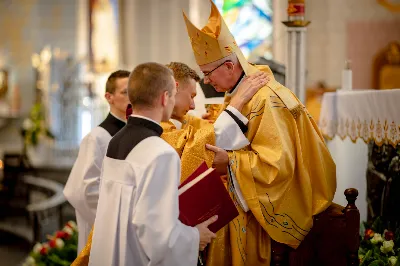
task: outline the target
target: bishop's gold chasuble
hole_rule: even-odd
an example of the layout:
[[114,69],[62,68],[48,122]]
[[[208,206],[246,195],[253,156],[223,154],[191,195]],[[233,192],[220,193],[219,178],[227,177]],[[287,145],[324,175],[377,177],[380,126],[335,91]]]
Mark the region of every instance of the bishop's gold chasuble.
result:
[[[207,25],[200,29],[193,25],[184,14],[184,18],[195,58],[198,65],[205,65],[235,54],[246,75],[262,70],[271,76],[271,81],[257,92],[240,112],[249,119],[246,135],[251,144],[243,149],[229,152],[230,166],[229,190],[238,207],[240,215],[226,227],[218,233],[218,237],[208,250],[207,266],[236,265],[269,265],[271,253],[270,238],[296,249],[313,226],[313,216],[323,211],[331,204],[336,188],[336,167],[326,146],[320,131],[308,112],[291,91],[274,80],[272,73],[268,66],[254,66],[248,63],[236,43],[213,1],[211,1],[211,12]],[[227,95],[225,99],[225,107],[229,104],[231,98]]]

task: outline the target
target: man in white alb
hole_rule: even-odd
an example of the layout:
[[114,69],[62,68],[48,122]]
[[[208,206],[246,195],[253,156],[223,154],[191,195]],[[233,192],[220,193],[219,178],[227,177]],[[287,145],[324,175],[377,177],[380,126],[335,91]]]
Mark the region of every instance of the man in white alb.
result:
[[129,101],[127,94],[127,85],[130,72],[123,70],[118,70],[110,75],[106,83],[106,90],[105,95],[110,107],[110,112],[104,121],[98,126],[93,129],[89,134],[85,136],[81,143],[78,156],[69,177],[64,190],[64,194],[66,198],[75,209],[78,228],[79,232],[78,249],[78,254],[85,245],[90,231],[94,223],[98,199],[99,181],[103,160],[110,140],[120,129],[126,125],[125,111]]

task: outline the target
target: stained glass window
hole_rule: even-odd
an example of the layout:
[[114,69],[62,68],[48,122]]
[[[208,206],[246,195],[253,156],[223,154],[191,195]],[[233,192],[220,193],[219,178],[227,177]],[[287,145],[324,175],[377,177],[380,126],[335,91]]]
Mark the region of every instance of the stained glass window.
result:
[[273,30],[272,17],[273,13],[272,6],[272,0],[214,0],[224,19],[238,44],[246,57],[251,61],[256,59],[259,57],[264,57],[268,59],[272,59],[272,36]]

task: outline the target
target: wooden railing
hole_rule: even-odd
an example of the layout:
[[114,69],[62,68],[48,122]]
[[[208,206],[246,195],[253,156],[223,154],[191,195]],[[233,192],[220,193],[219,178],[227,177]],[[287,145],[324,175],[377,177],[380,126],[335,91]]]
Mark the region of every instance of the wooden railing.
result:
[[40,225],[41,221],[41,217],[45,217],[51,214],[55,214],[58,218],[58,226],[60,229],[63,225],[62,212],[63,207],[66,202],[66,200],[63,194],[63,185],[57,182],[51,180],[45,179],[38,177],[29,176],[25,176],[23,181],[33,189],[33,190],[38,189],[42,190],[46,190],[54,194],[43,201],[29,204],[26,208],[29,213],[31,213],[33,220],[33,241],[40,241],[41,226]]
[[66,203],[66,200],[63,194],[63,185],[55,181],[43,178],[31,176],[23,176],[22,180],[31,196],[33,191],[39,191],[46,195],[46,198],[37,202],[29,203],[25,208],[30,218],[28,223],[23,217],[12,217],[9,219],[5,219],[0,222],[0,230],[8,231],[14,234],[23,237],[32,243],[44,241],[41,239],[42,227],[41,225],[47,218],[56,216],[58,222],[57,227],[61,229],[63,225],[63,208]]

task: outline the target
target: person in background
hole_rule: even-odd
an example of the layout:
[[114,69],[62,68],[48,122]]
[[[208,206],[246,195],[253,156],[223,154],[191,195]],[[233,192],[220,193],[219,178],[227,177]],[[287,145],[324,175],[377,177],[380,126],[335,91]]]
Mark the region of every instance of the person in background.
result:
[[90,231],[94,223],[96,213],[99,191],[99,180],[104,157],[110,140],[118,131],[126,125],[125,111],[129,103],[127,92],[127,85],[130,72],[125,70],[118,70],[109,76],[106,83],[105,97],[110,107],[110,112],[104,121],[87,135],[83,139],[81,143],[78,155],[70,174],[63,192],[67,200],[75,209],[76,216],[79,233],[78,248],[78,254],[85,245]]

